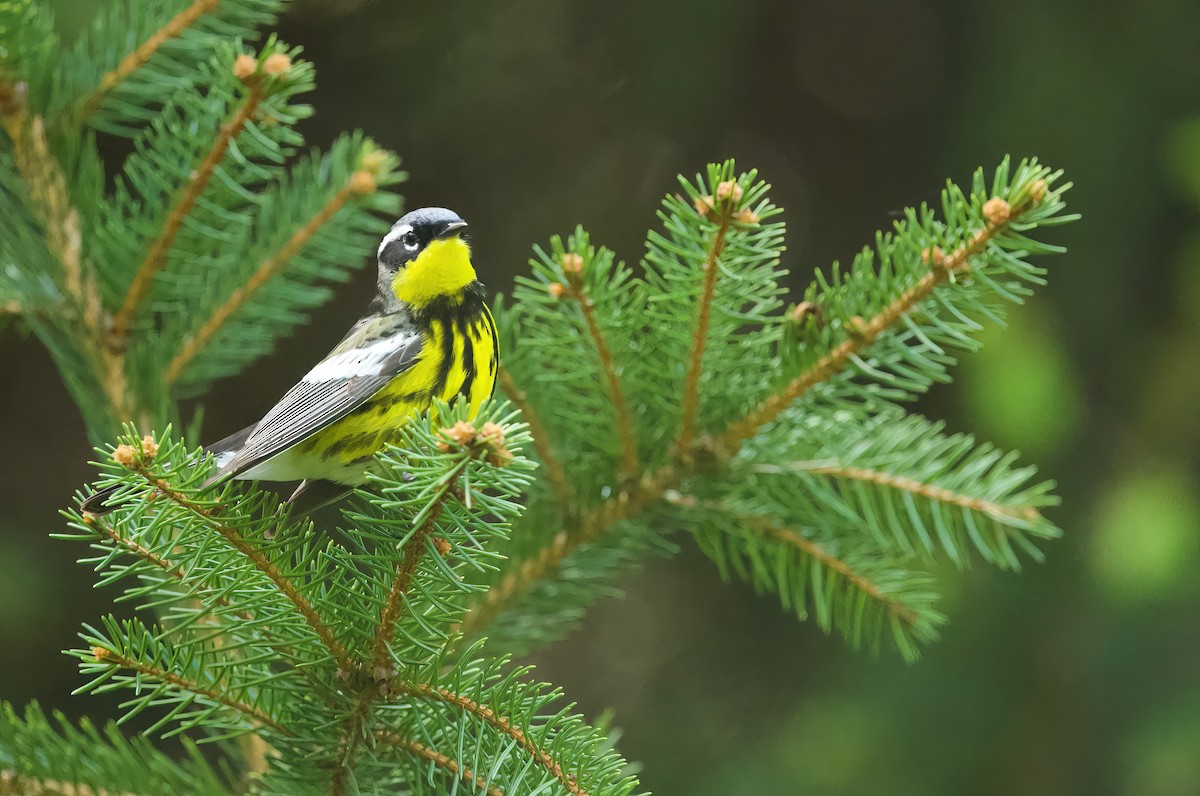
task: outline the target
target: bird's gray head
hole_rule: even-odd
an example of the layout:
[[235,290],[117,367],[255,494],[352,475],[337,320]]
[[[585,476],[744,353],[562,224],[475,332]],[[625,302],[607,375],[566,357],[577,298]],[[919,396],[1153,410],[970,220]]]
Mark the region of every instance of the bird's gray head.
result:
[[377,254],[379,295],[386,307],[394,307],[397,301],[419,308],[440,297],[452,297],[477,279],[470,261],[470,249],[460,234],[468,225],[457,213],[445,208],[431,207],[411,211],[398,220],[380,243]]

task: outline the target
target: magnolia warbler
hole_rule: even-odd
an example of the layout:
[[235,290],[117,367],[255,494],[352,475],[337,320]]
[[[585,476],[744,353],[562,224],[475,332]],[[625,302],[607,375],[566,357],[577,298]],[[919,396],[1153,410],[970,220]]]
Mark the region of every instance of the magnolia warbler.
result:
[[[378,291],[367,312],[337,345],[257,423],[206,448],[214,456],[219,469],[202,487],[234,479],[302,482],[292,496],[293,500],[316,482],[332,482],[344,488],[363,484],[373,454],[398,439],[400,429],[415,415],[427,409],[434,398],[451,403],[461,397],[469,402],[472,415],[494,390],[498,363],[497,331],[471,260],[470,246],[460,235],[467,225],[455,212],[442,208],[424,208],[408,213],[393,225],[378,247]],[[109,501],[119,486],[99,490],[82,503],[83,510],[97,515],[116,507]]]

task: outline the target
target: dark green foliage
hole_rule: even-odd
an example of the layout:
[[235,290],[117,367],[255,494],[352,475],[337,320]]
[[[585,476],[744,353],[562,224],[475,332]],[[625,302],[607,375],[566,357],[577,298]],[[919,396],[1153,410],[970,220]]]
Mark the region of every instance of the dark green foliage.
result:
[[223,795],[229,793],[233,783],[227,773],[214,770],[201,756],[193,744],[185,741],[186,760],[177,761],[158,751],[144,738],[127,739],[113,726],[100,730],[85,720],[76,726],[57,714],[50,718],[35,704],[27,706],[22,714],[6,703],[0,707],[0,767],[4,772],[4,786],[15,793],[76,793],[75,788],[89,788],[93,793],[139,792],[150,782],[158,792]]

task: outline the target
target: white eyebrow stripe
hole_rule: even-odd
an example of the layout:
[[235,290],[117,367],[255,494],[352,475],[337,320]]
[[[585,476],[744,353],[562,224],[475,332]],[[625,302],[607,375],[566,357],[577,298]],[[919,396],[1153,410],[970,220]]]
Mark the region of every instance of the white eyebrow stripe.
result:
[[377,259],[381,256],[383,251],[387,245],[413,230],[412,226],[408,224],[404,224],[392,228],[383,239],[380,244],[377,251]]

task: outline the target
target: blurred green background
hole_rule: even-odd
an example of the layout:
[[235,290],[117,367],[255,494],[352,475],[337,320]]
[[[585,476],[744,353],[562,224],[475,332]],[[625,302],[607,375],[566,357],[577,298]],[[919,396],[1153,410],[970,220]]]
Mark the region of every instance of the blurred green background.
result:
[[[537,657],[541,676],[561,685],[589,716],[613,708],[624,754],[644,764],[643,784],[657,793],[1132,794],[1171,796],[1200,793],[1200,508],[1197,471],[1200,400],[1200,5],[1191,0],[1115,4],[898,0],[814,3],[779,0],[565,3],[555,0],[451,4],[312,0],[296,4],[277,29],[317,64],[316,116],[303,126],[311,144],[326,145],[342,129],[360,127],[405,158],[407,206],[446,204],[471,221],[480,265],[492,290],[506,291],[534,243],[584,222],[598,240],[635,262],[661,196],[674,188],[674,175],[730,155],[762,171],[789,221],[788,261],[797,295],[815,269],[849,258],[900,210],[1008,154],[1038,156],[1077,183],[1068,200],[1084,221],[1050,233],[1071,253],[1048,261],[1052,282],[963,368],[955,385],[937,389],[918,409],[1004,446],[1020,448],[1061,486],[1063,540],[1048,547],[1049,562],[1012,577],[986,569],[943,573],[948,629],[917,666],[856,654],[741,586],[725,585],[694,551],[650,566],[622,584],[627,597],[596,605],[581,632]],[[45,538],[63,526],[55,512],[91,474],[82,424],[44,351],[10,324],[0,335],[0,696],[103,718],[113,707],[101,699],[68,697],[81,680],[65,655],[79,624],[109,609],[113,591],[93,590],[78,547]],[[205,402],[209,437],[252,423],[356,317],[371,294],[373,277],[366,269],[271,359],[217,387]],[[70,39],[94,12],[92,0],[57,0],[62,32]]]

